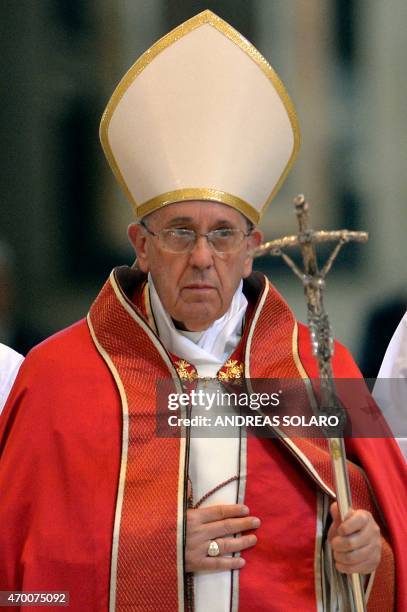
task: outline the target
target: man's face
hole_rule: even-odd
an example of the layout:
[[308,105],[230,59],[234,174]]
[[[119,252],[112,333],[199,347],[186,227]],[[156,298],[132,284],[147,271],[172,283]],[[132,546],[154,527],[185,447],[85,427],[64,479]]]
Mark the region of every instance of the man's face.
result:
[[[216,253],[205,237],[200,237],[190,252],[178,253],[171,252],[165,249],[158,237],[151,235],[142,227],[133,223],[129,228],[129,238],[136,251],[140,269],[145,272],[150,272],[159,296],[166,310],[179,327],[192,331],[200,331],[206,329],[227,311],[241,279],[248,276],[252,269],[252,260],[248,252],[261,242],[262,234],[257,228],[242,242],[237,251],[220,255]],[[214,202],[195,201],[172,204],[149,215],[143,220],[151,232],[157,233],[164,229],[189,229],[201,234],[224,228],[238,229],[248,234],[248,223],[244,216],[230,207]]]

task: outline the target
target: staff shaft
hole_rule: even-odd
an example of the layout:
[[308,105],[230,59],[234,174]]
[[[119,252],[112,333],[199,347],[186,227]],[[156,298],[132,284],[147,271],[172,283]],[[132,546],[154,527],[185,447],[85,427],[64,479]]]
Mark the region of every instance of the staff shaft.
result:
[[[315,246],[316,241],[314,232],[309,227],[308,205],[302,195],[295,199],[296,212],[299,226],[298,243],[300,247],[304,266],[304,290],[308,311],[308,318],[314,355],[317,359],[321,385],[321,410],[329,413],[340,414],[343,423],[343,411],[339,404],[335,387],[332,368],[333,338],[327,314],[323,302],[324,278],[319,272]],[[352,504],[349,477],[346,460],[346,452],[343,437],[329,438],[328,439],[336,493],[340,516],[343,521]],[[357,612],[366,612],[362,578],[360,574],[352,574],[348,579],[348,588],[352,611]]]

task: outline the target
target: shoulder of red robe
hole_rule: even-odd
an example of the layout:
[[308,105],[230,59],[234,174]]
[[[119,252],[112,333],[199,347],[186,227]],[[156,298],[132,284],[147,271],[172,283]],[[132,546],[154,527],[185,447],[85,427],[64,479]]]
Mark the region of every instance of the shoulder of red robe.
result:
[[119,396],[109,372],[92,342],[85,319],[47,339],[31,351],[25,361],[0,421],[0,590],[50,591],[54,590],[69,591],[73,610],[87,610],[92,597],[102,609],[108,609],[111,541],[120,461],[121,437],[121,409]]
[[[71,400],[71,406],[79,401],[84,382],[88,393],[98,392],[99,388],[104,388],[111,378],[102,358],[95,349],[85,318],[53,335],[39,344],[30,351],[22,364],[17,378],[6,403],[2,416],[0,428],[0,439],[19,411],[21,405],[28,406],[31,416],[42,422],[52,419],[60,403],[66,406]],[[79,405],[83,403],[83,398]]]

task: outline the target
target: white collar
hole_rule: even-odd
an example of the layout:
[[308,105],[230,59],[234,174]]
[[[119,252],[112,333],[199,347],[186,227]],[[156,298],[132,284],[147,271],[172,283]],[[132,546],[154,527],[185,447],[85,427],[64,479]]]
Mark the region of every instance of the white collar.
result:
[[233,297],[229,308],[224,315],[212,323],[209,328],[201,332],[193,332],[183,331],[176,328],[171,318],[165,310],[159,297],[150,274],[148,278],[151,306],[160,339],[167,350],[194,365],[197,369],[199,376],[216,376],[218,371],[236,347],[242,335],[242,325],[248,302],[242,291],[243,282],[241,281]]

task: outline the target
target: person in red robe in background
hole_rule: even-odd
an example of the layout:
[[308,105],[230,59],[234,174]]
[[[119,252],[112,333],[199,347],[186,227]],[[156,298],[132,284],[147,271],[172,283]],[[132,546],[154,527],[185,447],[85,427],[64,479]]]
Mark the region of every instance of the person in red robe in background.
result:
[[[342,522],[338,516],[326,440],[283,436],[277,427],[273,439],[248,436],[195,438],[191,435],[158,435],[157,416],[160,382],[178,397],[189,389],[212,383],[215,389],[238,379],[297,379],[299,405],[303,402],[307,380],[318,377],[308,332],[262,273],[252,273],[252,252],[263,237],[255,224],[290,168],[299,146],[299,132],[294,108],[274,71],[246,39],[208,10],[163,37],[131,67],[113,94],[101,123],[101,141],[113,170],[134,205],[139,222],[130,226],[128,235],[137,255],[137,266],[115,268],[85,318],[32,350],[23,364],[8,401],[0,431],[0,591],[67,592],[73,612],[176,610],[224,611],[350,610],[346,575],[363,573],[369,612],[407,609],[405,557],[406,531],[405,520],[406,476],[397,446],[392,439],[347,439],[348,463],[354,507]],[[359,378],[359,371],[344,347],[336,343],[333,369],[338,378]]]

